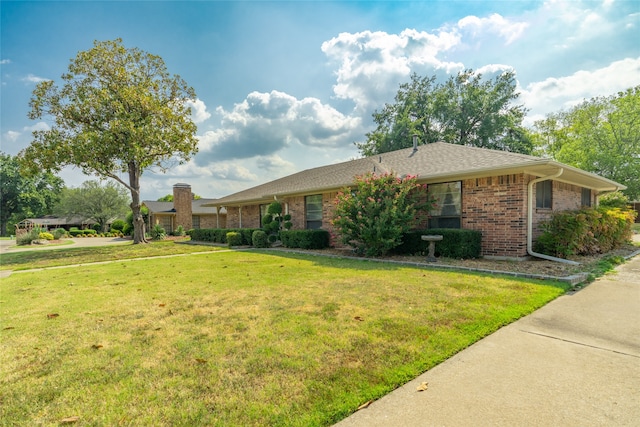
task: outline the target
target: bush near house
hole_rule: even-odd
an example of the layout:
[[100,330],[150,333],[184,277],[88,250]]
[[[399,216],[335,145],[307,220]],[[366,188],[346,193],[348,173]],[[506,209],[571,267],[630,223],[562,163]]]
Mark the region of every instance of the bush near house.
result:
[[284,230],[280,232],[280,236],[283,246],[290,248],[313,249],[323,249],[329,247],[329,232],[325,230]]
[[436,256],[441,256],[456,259],[472,259],[481,257],[481,243],[482,235],[480,231],[464,229],[429,229],[425,230],[415,230],[404,234],[402,238],[402,244],[394,249],[392,252],[399,255],[404,254],[408,255],[427,254],[429,243],[421,239],[421,235],[442,235],[444,240],[436,242],[435,251]]
[[190,229],[187,233],[193,241],[211,242],[214,243],[227,244],[227,233],[234,232],[239,233],[242,237],[242,243],[239,245],[252,245],[252,237],[253,233],[256,229],[247,228],[245,229]]
[[268,248],[270,245],[266,232],[262,230],[255,230],[252,235],[252,243],[254,247],[259,248]]
[[538,237],[534,249],[538,252],[562,258],[572,255],[590,255],[608,252],[622,245],[630,240],[632,235],[632,225],[637,214],[634,210],[606,207],[584,208],[577,210],[558,212],[553,213],[550,219],[542,223],[543,233]]
[[227,243],[229,247],[240,246],[242,245],[243,241],[242,234],[237,232],[227,232],[226,237]]

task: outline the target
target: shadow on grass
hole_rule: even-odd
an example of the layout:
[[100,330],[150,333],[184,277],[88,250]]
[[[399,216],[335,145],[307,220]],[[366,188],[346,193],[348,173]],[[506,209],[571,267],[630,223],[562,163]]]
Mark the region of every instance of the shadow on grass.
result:
[[264,255],[292,259],[307,260],[312,262],[319,267],[327,267],[351,269],[356,269],[364,271],[391,271],[409,268],[442,273],[450,273],[470,275],[480,277],[494,277],[498,276],[514,280],[554,287],[567,291],[571,287],[567,282],[556,280],[531,277],[524,277],[515,273],[503,272],[490,272],[461,268],[454,266],[448,266],[433,264],[427,264],[381,259],[364,258],[334,255],[326,255],[314,253],[306,253],[294,251],[278,250],[268,250],[252,249],[251,253],[258,253]]

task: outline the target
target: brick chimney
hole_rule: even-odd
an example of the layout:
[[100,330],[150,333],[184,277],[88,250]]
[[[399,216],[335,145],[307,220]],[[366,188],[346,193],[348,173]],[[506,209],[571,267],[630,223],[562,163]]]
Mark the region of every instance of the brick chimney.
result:
[[[173,200],[174,208],[176,212],[174,225],[174,230],[181,224],[185,231],[192,228],[192,200],[193,198],[190,184],[178,183],[173,186]],[[171,232],[168,229],[167,232]]]

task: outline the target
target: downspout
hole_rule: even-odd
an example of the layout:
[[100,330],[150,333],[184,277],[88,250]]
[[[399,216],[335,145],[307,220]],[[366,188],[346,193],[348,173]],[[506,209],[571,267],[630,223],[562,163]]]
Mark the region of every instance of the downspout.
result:
[[533,187],[536,183],[559,177],[563,173],[564,169],[560,167],[557,173],[532,180],[528,184],[528,200],[527,223],[527,253],[532,256],[552,261],[564,263],[572,265],[580,265],[580,263],[573,261],[534,252],[532,248],[533,222]]

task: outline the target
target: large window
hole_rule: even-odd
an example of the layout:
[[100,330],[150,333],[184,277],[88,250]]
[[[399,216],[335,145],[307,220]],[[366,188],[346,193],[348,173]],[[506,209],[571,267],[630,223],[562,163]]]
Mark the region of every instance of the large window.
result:
[[552,181],[550,180],[540,182],[536,183],[536,208],[552,209]]
[[435,200],[435,207],[430,211],[429,228],[461,228],[461,181],[451,182],[436,184],[428,184],[428,194]]
[[193,216],[192,217],[192,228],[196,229],[200,229],[200,216],[195,215]]
[[305,196],[305,211],[306,229],[318,229],[322,227],[322,196],[320,193],[319,195]]

